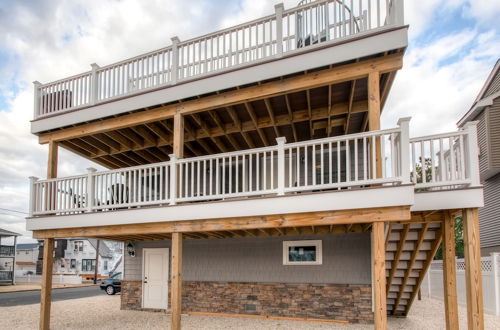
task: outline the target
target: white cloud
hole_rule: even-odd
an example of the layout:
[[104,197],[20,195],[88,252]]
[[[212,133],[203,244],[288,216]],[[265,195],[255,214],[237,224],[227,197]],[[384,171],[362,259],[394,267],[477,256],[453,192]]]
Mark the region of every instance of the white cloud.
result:
[[443,37],[427,45],[412,48],[405,57],[403,69],[398,73],[382,117],[384,127],[393,127],[399,117],[411,116],[412,135],[423,135],[455,130],[457,121],[468,110],[483,84],[497,58],[500,53],[500,39],[490,31],[483,33],[472,31],[464,31],[456,35]]

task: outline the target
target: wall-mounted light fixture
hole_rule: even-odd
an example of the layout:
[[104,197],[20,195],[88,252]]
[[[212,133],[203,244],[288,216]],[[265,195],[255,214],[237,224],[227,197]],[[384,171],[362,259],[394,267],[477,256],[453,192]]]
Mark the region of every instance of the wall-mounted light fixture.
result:
[[130,241],[127,245],[127,251],[129,256],[131,257],[135,257],[135,248],[134,246]]

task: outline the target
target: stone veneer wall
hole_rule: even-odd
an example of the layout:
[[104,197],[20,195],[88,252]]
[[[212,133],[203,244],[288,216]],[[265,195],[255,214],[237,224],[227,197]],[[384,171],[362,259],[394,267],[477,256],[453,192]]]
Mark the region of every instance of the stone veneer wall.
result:
[[[251,283],[212,282],[183,282],[182,311],[218,313],[243,314],[321,319],[344,320],[356,323],[373,323],[373,315],[371,307],[371,285],[307,284]],[[128,309],[141,310],[141,281],[122,281],[121,309]]]

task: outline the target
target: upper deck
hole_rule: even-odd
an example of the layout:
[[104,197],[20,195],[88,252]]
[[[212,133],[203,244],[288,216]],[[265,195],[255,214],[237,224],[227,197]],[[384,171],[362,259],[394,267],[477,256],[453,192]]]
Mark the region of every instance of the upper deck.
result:
[[407,47],[407,31],[403,21],[403,1],[360,0],[355,1],[319,0],[315,1],[303,1],[296,7],[285,10],[282,4],[276,5],[274,14],[259,19],[182,42],[176,37],[172,38],[173,45],[102,67],[92,63],[92,70],[70,77],[46,84],[35,83],[35,109],[31,129],[35,135],[61,128],[175,102],[206,94],[279,78],[302,72],[403,49]]

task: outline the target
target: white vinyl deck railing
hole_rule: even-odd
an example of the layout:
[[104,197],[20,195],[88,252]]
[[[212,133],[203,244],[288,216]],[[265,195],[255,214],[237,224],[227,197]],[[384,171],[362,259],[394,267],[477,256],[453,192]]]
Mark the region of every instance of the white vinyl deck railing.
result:
[[86,107],[157,88],[161,88],[176,84],[180,81],[190,80],[215,73],[278,58],[288,54],[302,52],[315,45],[338,40],[344,40],[367,31],[375,31],[386,26],[403,25],[403,0],[318,0],[316,1],[302,1],[297,7],[285,10],[282,4],[276,5],[275,14],[196,38],[182,42],[176,37],[172,38],[172,45],[158,50],[103,67],[93,64],[91,71],[46,84],[35,83],[34,119],[54,114]]
[[[445,189],[458,186],[473,186],[479,184],[476,126],[473,122],[462,131],[413,139],[409,140],[409,118],[400,120],[398,128],[286,144],[285,138],[278,138],[275,146],[191,158],[179,159],[172,155],[170,161],[115,170],[99,171],[90,168],[86,175],[43,180],[31,177],[30,215],[67,214],[149,206],[174,205],[178,203],[204,201],[327,190],[361,188],[373,185],[394,185],[415,183],[415,189]],[[377,158],[381,159],[381,166],[377,166]],[[422,165],[427,176],[422,177]]]

